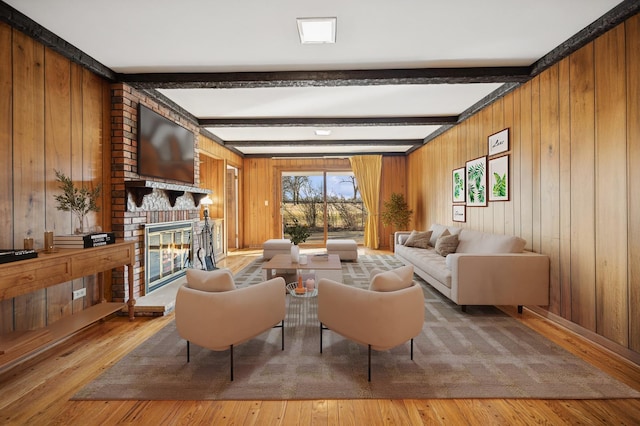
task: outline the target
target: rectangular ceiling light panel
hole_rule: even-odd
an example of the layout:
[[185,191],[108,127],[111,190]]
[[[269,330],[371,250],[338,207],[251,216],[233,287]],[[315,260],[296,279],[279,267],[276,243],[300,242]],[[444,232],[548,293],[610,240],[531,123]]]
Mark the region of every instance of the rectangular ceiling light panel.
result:
[[332,17],[330,18],[297,18],[297,25],[301,43],[304,44],[335,43],[336,39],[336,35],[337,17]]

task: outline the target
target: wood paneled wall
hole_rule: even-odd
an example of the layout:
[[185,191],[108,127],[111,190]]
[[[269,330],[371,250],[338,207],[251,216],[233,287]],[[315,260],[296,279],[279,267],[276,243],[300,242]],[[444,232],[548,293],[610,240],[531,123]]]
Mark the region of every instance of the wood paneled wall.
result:
[[[351,171],[349,159],[297,159],[246,158],[244,162],[243,170],[245,178],[242,192],[244,200],[244,234],[244,247],[262,247],[263,242],[269,239],[282,237],[282,230],[280,212],[281,191],[280,176],[282,171],[310,170],[315,171]],[[400,192],[404,194],[406,189],[405,168],[406,158],[397,156],[383,157],[381,191],[381,201],[389,197],[392,192]],[[388,239],[389,229],[383,229],[380,223],[380,236],[382,245],[388,248]]]
[[564,323],[577,325],[576,329],[634,358],[640,353],[640,192],[633,189],[640,178],[640,23],[640,16],[636,15],[504,97],[410,155],[407,166],[409,203],[415,211],[415,226],[426,228],[432,223],[454,224],[451,217],[452,195],[451,173],[454,168],[464,166],[467,161],[487,154],[487,136],[510,127],[510,200],[506,202],[490,202],[487,207],[468,207],[465,227],[483,231],[518,235],[527,240],[527,249],[547,254],[551,259],[551,299],[544,312]]
[[[56,234],[71,233],[74,226],[72,213],[57,211],[54,196],[60,193],[54,170],[60,170],[75,181],[91,187],[100,184],[109,189],[110,150],[108,146],[108,114],[110,102],[107,83],[92,73],[66,59],[20,32],[0,22],[0,248],[22,248],[24,236],[33,236],[36,248],[42,248],[44,230],[53,230]],[[0,332],[29,329],[45,325],[93,303],[100,299],[92,276],[6,301],[0,302]],[[110,229],[110,195],[108,190],[102,192],[101,212],[89,214],[89,226],[99,225],[106,230]],[[87,287],[87,298],[71,301],[72,289]]]

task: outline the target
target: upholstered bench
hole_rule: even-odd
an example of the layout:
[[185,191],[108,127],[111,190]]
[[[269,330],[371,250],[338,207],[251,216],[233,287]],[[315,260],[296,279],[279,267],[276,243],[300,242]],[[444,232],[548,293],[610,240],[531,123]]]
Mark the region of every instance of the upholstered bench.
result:
[[348,239],[334,239],[332,240],[327,240],[326,246],[328,254],[335,254],[339,255],[341,261],[346,260],[350,260],[355,261],[358,257],[358,248],[357,244],[354,240]]
[[263,257],[265,260],[269,260],[273,257],[278,254],[291,254],[291,248],[292,242],[288,239],[268,239],[263,245]]

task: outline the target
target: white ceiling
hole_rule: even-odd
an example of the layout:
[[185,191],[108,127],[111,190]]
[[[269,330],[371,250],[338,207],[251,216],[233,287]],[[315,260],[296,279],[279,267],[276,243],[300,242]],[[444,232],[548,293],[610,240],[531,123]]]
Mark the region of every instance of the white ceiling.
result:
[[[117,73],[201,72],[216,73],[355,70],[433,68],[529,66],[617,5],[620,0],[441,0],[390,0],[308,2],[297,0],[251,1],[169,0],[4,0],[8,4]],[[489,83],[453,84],[358,85],[331,87],[274,87],[217,89],[194,88],[160,88],[162,94],[199,119],[214,118],[432,117],[457,116],[501,86],[501,81]],[[321,126],[333,130],[330,136],[316,137],[312,127],[279,125],[206,128],[223,141],[260,141],[259,145],[242,144],[235,148],[246,154],[282,155],[329,154],[347,155],[354,152],[406,152],[412,145],[367,145],[365,140],[423,139],[438,129],[439,125],[387,126]],[[296,17],[337,17],[337,44],[300,45],[297,32]],[[349,140],[357,140],[351,148],[344,142]],[[316,139],[324,141],[323,145],[313,146]],[[340,145],[330,145],[331,139],[340,141]]]

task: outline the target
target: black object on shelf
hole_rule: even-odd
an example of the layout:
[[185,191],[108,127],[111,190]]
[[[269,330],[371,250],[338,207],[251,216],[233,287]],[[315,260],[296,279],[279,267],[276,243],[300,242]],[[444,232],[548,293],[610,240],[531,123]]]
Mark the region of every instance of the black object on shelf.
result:
[[28,259],[37,257],[37,252],[32,249],[19,250],[7,249],[0,249],[0,264],[6,263]]

